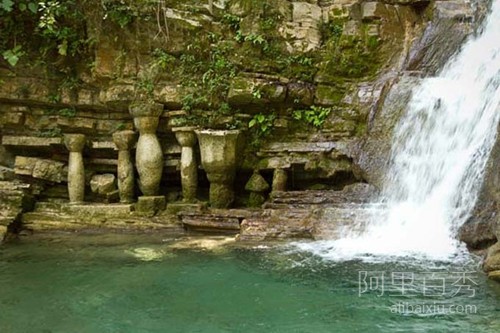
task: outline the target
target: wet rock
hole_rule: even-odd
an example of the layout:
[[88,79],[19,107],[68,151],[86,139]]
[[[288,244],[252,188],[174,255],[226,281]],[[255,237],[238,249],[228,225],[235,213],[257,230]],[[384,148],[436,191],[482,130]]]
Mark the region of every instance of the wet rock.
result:
[[500,242],[497,242],[497,243],[489,248],[485,259],[483,265],[483,269],[488,273],[496,271],[500,271]]
[[417,70],[424,73],[432,74],[438,71],[448,60],[451,54],[454,54],[460,47],[468,35],[473,32],[475,24],[463,24],[469,21],[474,13],[471,8],[471,4],[463,1],[437,1],[432,4],[433,19],[425,27],[423,32],[419,34],[409,50],[406,68],[409,70]]
[[136,248],[131,250],[126,250],[125,252],[142,261],[158,261],[164,258],[166,254],[163,250],[159,249],[149,248],[144,247],[140,248]]
[[[495,234],[495,226],[496,221],[492,222],[492,220],[487,218],[483,215],[480,217],[477,215],[470,219],[459,228],[458,236],[460,241],[466,243],[468,248],[472,250],[480,250],[485,249],[497,242],[497,238]],[[495,213],[491,212],[492,216],[489,218],[495,218]]]
[[241,226],[241,230],[239,240],[244,241],[258,241],[282,239],[309,239],[313,237],[312,233],[314,226],[314,219],[311,210],[300,210],[295,209],[291,210],[268,210],[259,217],[248,218],[242,221]]
[[497,271],[492,271],[488,273],[488,278],[496,281],[500,282],[500,270],[495,270]]
[[227,247],[235,242],[235,237],[215,236],[209,237],[205,237],[201,238],[184,238],[170,245],[169,244],[169,248],[176,249],[200,249],[218,253],[224,251]]
[[445,1],[434,1],[434,9],[433,11],[437,17],[441,19],[445,18],[449,18],[457,20],[462,20],[472,19],[474,16],[474,12],[471,3],[458,0],[449,0]]
[[500,129],[497,133],[497,138],[486,164],[482,186],[475,206],[470,219],[460,228],[460,239],[464,241],[470,248],[477,249],[486,248],[500,238],[500,233],[498,229],[500,225],[500,215],[497,208],[500,207],[500,172],[498,168],[500,164],[500,139]]
[[396,125],[408,104],[411,98],[412,89],[419,83],[420,79],[414,77],[404,76],[390,88],[390,91],[384,101],[376,110],[368,124],[368,132],[366,138],[358,147],[357,153],[354,158],[357,174],[370,183],[381,189],[387,169],[392,141],[392,134]]
[[183,224],[189,229],[193,230],[209,232],[238,232],[240,229],[240,222],[238,218],[232,217],[228,217],[204,215],[195,216],[183,215],[182,220]]
[[327,206],[351,203],[366,203],[372,201],[374,197],[378,194],[378,190],[372,185],[364,183],[357,183],[344,187],[342,191],[322,190],[292,191],[282,192],[271,192],[270,203],[266,204],[266,208],[279,207],[286,208],[287,206],[304,208],[309,207],[312,205],[323,205]]
[[92,176],[90,183],[91,191],[94,193],[101,195],[106,195],[116,190],[116,179],[115,175],[111,174],[99,174],[101,175],[96,175]]

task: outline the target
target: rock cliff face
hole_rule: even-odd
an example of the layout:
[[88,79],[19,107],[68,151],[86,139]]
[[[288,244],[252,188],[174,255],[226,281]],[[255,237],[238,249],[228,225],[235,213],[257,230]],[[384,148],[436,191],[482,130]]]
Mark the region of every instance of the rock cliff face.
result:
[[[432,75],[459,46],[484,13],[487,3],[472,4],[464,0],[437,1],[417,0],[327,0],[309,1],[219,0],[209,6],[208,1],[146,1],[88,0],[79,2],[69,1],[52,13],[55,23],[46,22],[44,17],[16,7],[0,9],[3,58],[0,62],[0,150],[1,180],[36,185],[38,190],[29,194],[39,201],[63,202],[67,201],[68,152],[64,145],[63,134],[86,134],[87,141],[82,153],[85,167],[86,202],[116,201],[112,194],[105,198],[90,191],[90,181],[101,174],[117,175],[118,151],[111,137],[116,131],[134,130],[134,120],[128,109],[132,102],[143,101],[159,103],[162,108],[156,133],[163,153],[163,175],[160,186],[160,195],[167,195],[167,202],[177,201],[181,195],[180,159],[182,150],[171,130],[182,126],[242,130],[236,184],[236,205],[244,206],[248,196],[243,187],[256,169],[270,183],[274,172],[285,173],[285,182],[290,190],[342,190],[347,184],[366,183],[381,187],[393,126],[404,109],[412,86],[421,76]],[[209,186],[205,174],[199,169],[199,199],[206,198]],[[0,224],[5,225],[18,220],[13,214],[11,219]],[[195,159],[200,162],[199,153],[195,146]],[[0,195],[12,190],[0,188]]]

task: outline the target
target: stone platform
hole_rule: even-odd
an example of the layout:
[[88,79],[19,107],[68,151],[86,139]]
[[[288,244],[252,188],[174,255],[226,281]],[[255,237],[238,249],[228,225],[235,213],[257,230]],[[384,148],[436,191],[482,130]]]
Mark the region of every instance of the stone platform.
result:
[[147,215],[137,209],[137,204],[72,204],[62,201],[37,202],[34,211],[22,214],[23,227],[37,232],[61,230],[65,231],[108,230],[115,232],[120,231],[152,231],[161,230],[176,232],[197,232],[215,234],[237,234],[240,241],[261,241],[287,239],[320,239],[338,237],[342,229],[348,227],[361,230],[375,207],[366,203],[374,194],[373,189],[364,183],[346,187],[343,191],[313,191],[275,192],[262,208],[221,209],[208,208],[207,203],[188,203],[176,202],[167,204],[166,209],[153,216]]

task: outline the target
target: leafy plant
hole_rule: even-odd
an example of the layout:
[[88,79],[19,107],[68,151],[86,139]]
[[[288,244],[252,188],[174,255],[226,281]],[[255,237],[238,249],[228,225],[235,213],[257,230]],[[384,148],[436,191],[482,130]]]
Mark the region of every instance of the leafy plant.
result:
[[63,135],[62,129],[58,127],[54,127],[56,128],[48,129],[44,130],[37,133],[39,137],[59,137]]
[[276,115],[277,114],[273,113],[266,115],[260,113],[256,115],[249,121],[248,126],[250,128],[255,128],[259,137],[262,137],[268,135],[273,127],[275,119],[276,119]]
[[117,24],[122,28],[124,28],[131,23],[138,14],[132,4],[125,1],[102,0],[102,5],[105,9],[105,13],[103,19],[105,20],[109,18],[111,21]]
[[240,27],[241,18],[238,16],[227,13],[223,15],[222,22],[226,24],[232,29],[235,31],[237,31],[241,28]]
[[253,98],[257,99],[261,99],[262,97],[262,93],[261,89],[257,88],[259,87],[254,87],[252,91],[252,94]]
[[64,108],[59,110],[58,113],[60,116],[65,117],[71,118],[76,116],[76,109],[73,107],[69,108]]
[[7,50],[2,53],[3,58],[12,66],[16,66],[19,60],[25,53],[22,49],[22,45],[18,45],[13,48]]
[[327,108],[319,106],[311,106],[310,110],[295,110],[292,115],[295,120],[302,121],[317,128],[322,127],[327,118],[330,114],[332,110],[331,108]]
[[183,98],[183,109],[189,112],[201,109],[209,111],[209,116],[199,120],[200,125],[212,127],[219,126],[219,121],[222,116],[232,115],[233,111],[227,102],[227,96],[230,86],[231,79],[236,76],[236,67],[229,58],[229,54],[233,51],[231,45],[226,42],[216,42],[208,36],[201,35],[190,43],[187,47],[187,51],[180,58],[180,65],[177,70],[178,74],[181,78],[181,82],[185,92]]

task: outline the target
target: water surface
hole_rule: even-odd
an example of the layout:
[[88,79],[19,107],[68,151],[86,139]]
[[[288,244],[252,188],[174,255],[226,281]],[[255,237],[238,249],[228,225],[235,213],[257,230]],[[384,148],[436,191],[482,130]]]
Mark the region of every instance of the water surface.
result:
[[[289,247],[277,246],[240,247],[232,245],[217,247],[217,242],[209,243],[209,249],[199,248],[187,249],[182,245],[186,240],[164,238],[157,236],[120,236],[74,235],[67,237],[40,237],[27,239],[0,248],[0,333],[72,332],[267,332],[500,332],[500,285],[487,280],[478,268],[478,259],[456,264],[433,262],[368,263],[355,261],[338,263],[325,261],[306,252],[291,251]],[[475,313],[441,313],[436,309],[431,313],[408,312],[410,305],[415,311],[418,304],[439,304],[452,306],[476,306]],[[406,279],[407,285],[402,293],[399,282]],[[456,284],[463,272],[466,282]],[[421,294],[426,282],[427,293],[435,296]],[[443,290],[447,294],[438,297]],[[439,287],[444,280],[444,289]]]

